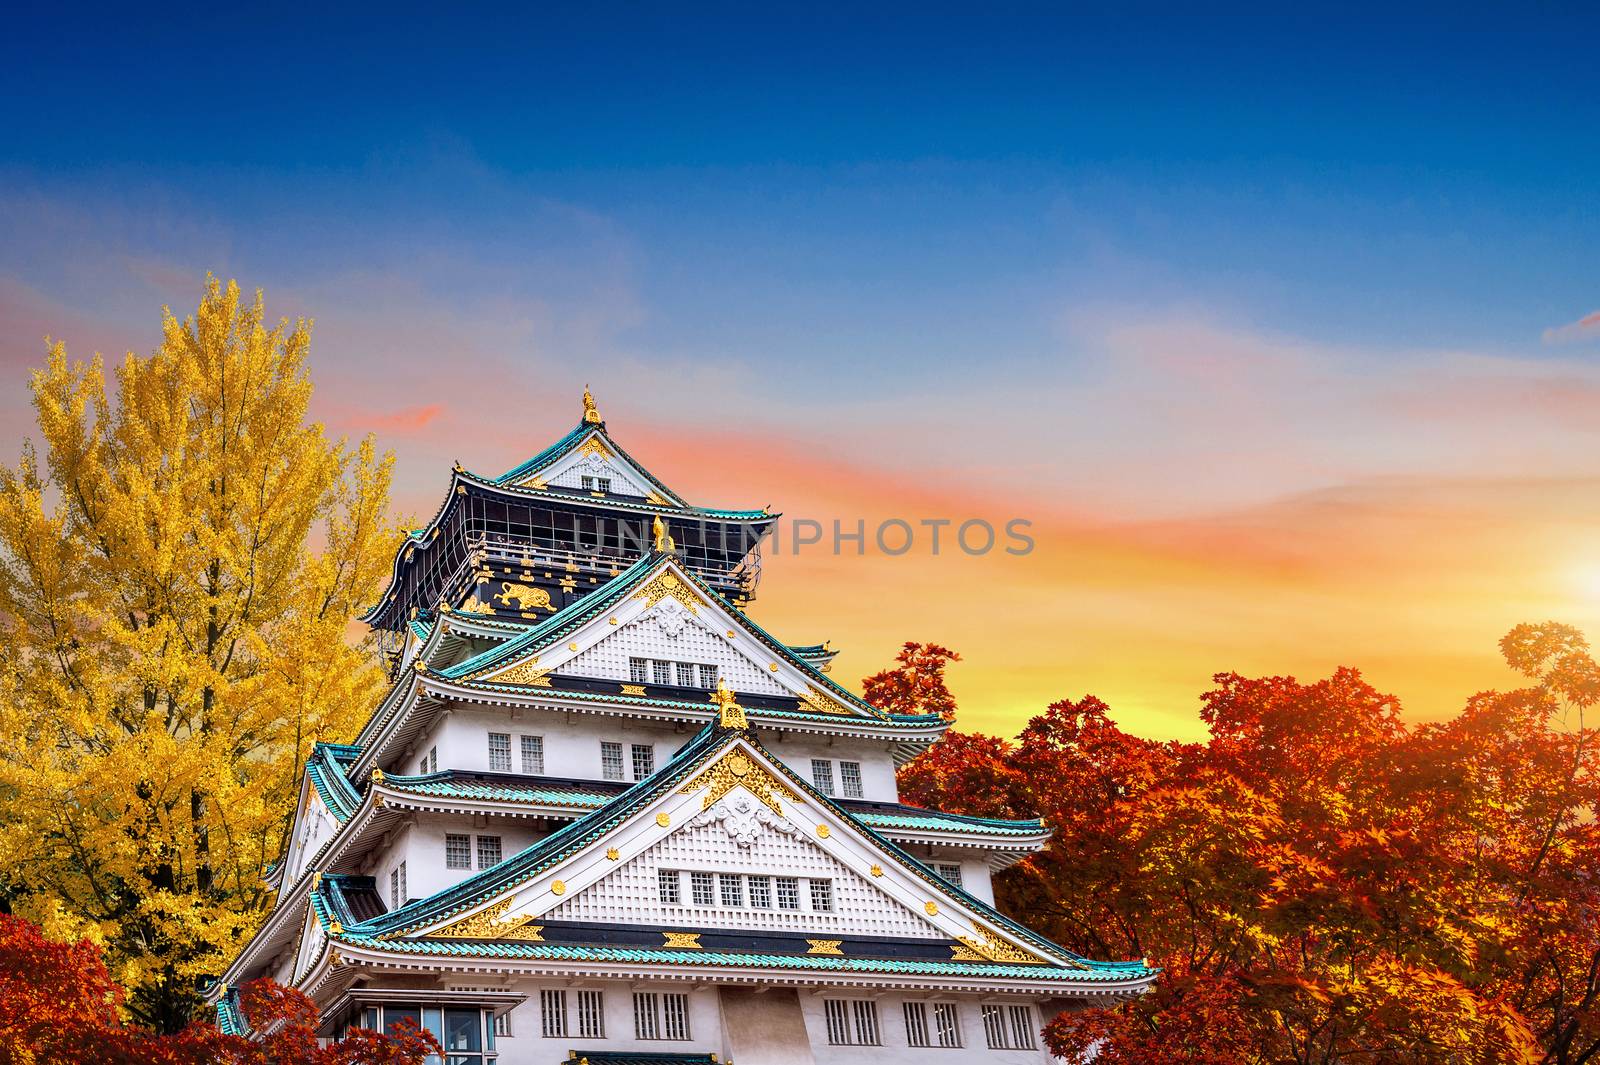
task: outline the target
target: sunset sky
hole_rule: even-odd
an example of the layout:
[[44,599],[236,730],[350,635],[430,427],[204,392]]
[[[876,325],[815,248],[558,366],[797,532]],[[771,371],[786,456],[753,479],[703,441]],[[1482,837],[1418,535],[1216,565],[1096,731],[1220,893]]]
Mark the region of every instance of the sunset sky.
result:
[[1594,17],[1405,19],[1178,15],[1147,6],[1124,18],[1049,19],[1019,7],[997,21],[904,12],[769,21],[732,6],[654,17],[623,9],[589,19],[314,14],[234,23],[223,9],[158,21],[13,26],[0,57],[0,456],[12,463],[29,425],[26,380],[51,334],[80,357],[154,348],[162,304],[192,312],[206,271],[265,289],[270,313],[313,316],[317,415],[337,434],[374,433],[398,454],[401,507],[426,518],[446,487],[452,461],[496,475],[571,428],[587,381],[619,442],[694,503],[772,509],[822,522],[1028,519],[1036,548],[1022,557],[916,548],[904,556],[771,550],[754,616],[785,639],[842,646],[834,677],[853,685],[908,639],[939,641],[964,654],[952,677],[966,726],[1011,733],[1051,699],[1099,694],[1129,729],[1159,738],[1199,736],[1198,697],[1218,670],[1314,677],[1354,664],[1421,719],[1451,714],[1474,689],[1512,684],[1494,644],[1517,621],[1559,619],[1600,634],[1600,97]]

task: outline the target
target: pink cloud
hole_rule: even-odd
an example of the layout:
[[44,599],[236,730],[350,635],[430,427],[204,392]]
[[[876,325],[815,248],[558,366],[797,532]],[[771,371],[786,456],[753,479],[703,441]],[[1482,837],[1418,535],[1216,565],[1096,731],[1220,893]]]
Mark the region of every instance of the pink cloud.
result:
[[1567,343],[1600,337],[1600,311],[1594,311],[1573,322],[1557,327],[1548,328],[1542,332],[1542,340],[1547,344]]

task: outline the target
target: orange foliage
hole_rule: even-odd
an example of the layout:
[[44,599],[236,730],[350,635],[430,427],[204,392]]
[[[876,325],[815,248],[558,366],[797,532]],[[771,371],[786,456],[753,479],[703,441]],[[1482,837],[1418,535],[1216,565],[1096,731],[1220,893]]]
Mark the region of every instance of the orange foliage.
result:
[[121,1022],[118,1014],[125,992],[110,976],[100,950],[85,940],[70,945],[49,941],[32,922],[0,914],[0,1065],[248,1065],[420,1065],[426,1055],[440,1050],[432,1036],[414,1028],[386,1035],[360,1030],[341,1041],[320,1047],[315,1035],[316,1009],[303,993],[262,979],[242,987],[240,1004],[255,1029],[272,1031],[260,1041],[225,1035],[209,1023],[198,1023],[176,1034],[161,1034]]
[[1318,683],[1218,674],[1201,707],[1211,735],[1203,744],[1156,743],[1121,732],[1097,699],[1056,703],[1029,724],[1016,743],[955,732],[901,770],[906,800],[981,816],[1042,816],[1055,831],[1048,848],[996,879],[1002,907],[1069,948],[1100,958],[1149,958],[1164,971],[1154,991],[1123,1007],[1062,1014],[1047,1028],[1047,1040],[1066,1059],[1118,1063],[1577,1062],[1600,1057],[1600,744],[1583,715],[1600,697],[1600,671],[1578,631],[1553,624],[1519,626],[1501,642],[1506,660],[1533,682],[1526,689],[1475,694],[1452,721],[1407,727],[1397,703],[1347,668]]

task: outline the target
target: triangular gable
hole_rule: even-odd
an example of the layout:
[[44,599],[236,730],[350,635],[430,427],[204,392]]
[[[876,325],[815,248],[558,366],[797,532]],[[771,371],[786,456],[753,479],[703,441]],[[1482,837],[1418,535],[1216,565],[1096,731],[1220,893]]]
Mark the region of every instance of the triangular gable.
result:
[[816,666],[795,654],[696,578],[671,555],[653,553],[638,565],[521,637],[446,671],[445,676],[497,683],[548,687],[550,674],[606,678],[624,685],[634,683],[629,662],[634,658],[714,665],[735,691],[800,700],[803,709],[838,715],[883,718],[882,714],[824,676]]
[[[794,848],[788,858],[821,870],[845,870],[851,892],[863,881],[874,892],[873,920],[898,923],[901,933],[949,939],[953,959],[1081,966],[1081,961],[1002,917],[864,827],[765,751],[747,730],[710,727],[662,770],[624,795],[498,867],[478,874],[435,898],[402,908],[370,929],[386,938],[541,940],[541,922],[557,919],[555,911],[598,887],[602,895],[633,882],[636,906],[658,901],[654,886],[631,874],[609,884],[607,879],[626,869],[640,870],[665,854],[700,845],[719,847],[718,834],[731,839],[727,817],[742,818],[758,806],[785,822],[772,824],[779,838],[803,841],[808,849]],[[832,928],[846,915],[836,903]]]
[[328,941],[328,930],[317,909],[316,891],[307,896],[305,911],[297,943],[295,959],[291,975],[294,982],[300,981],[314,966],[321,957]]
[[584,477],[604,478],[610,481],[612,493],[643,497],[647,502],[666,507],[688,507],[686,501],[648,472],[610,437],[602,425],[581,423],[578,427],[555,445],[497,478],[496,483],[539,489],[554,487],[585,490]]
[[285,887],[291,886],[307,872],[307,864],[337,832],[340,822],[329,809],[316,789],[312,787],[309,772],[302,780],[302,789],[288,848],[281,860],[284,866],[281,884]]

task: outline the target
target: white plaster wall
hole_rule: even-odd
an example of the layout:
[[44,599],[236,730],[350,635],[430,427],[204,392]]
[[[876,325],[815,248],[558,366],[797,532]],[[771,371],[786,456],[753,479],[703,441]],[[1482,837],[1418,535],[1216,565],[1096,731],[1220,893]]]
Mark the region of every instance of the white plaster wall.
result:
[[[781,760],[807,782],[813,781],[811,759],[827,759],[836,763],[840,761],[856,761],[862,766],[863,798],[881,802],[897,802],[898,795],[893,758],[885,745],[878,741],[847,738],[815,737],[762,730],[761,738],[768,751]],[[838,769],[835,763],[834,770],[835,797],[844,797]]]
[[[399,830],[372,854],[363,872],[374,877],[377,889],[386,905],[390,905],[389,874],[401,860],[406,862],[407,894],[410,899],[426,898],[455,884],[476,872],[476,836],[481,835],[499,835],[502,842],[502,860],[510,858],[542,837],[530,821],[495,818],[467,817],[452,819],[426,817]],[[445,836],[448,832],[472,835],[474,868],[466,870],[448,869],[445,863]]]
[[[1039,1039],[1035,1050],[993,1050],[986,1044],[979,999],[929,994],[924,996],[886,995],[877,999],[880,1046],[832,1046],[828,1044],[824,1001],[826,997],[863,998],[871,995],[827,992],[821,995],[801,992],[801,1002],[817,1065],[855,1065],[860,1062],[875,1065],[937,1065],[979,1061],[992,1065],[1034,1065],[1055,1060]],[[928,1003],[930,1028],[932,1024],[931,1010],[933,1001],[953,1001],[957,1002],[962,1043],[960,1048],[914,1047],[909,1044],[902,1005],[909,996]]]
[[499,732],[511,735],[513,773],[521,773],[521,734],[544,737],[545,775],[603,780],[600,743],[603,739],[624,743],[624,775],[631,781],[631,745],[642,744],[653,746],[657,769],[694,736],[691,731],[618,720],[531,709],[457,709],[448,713],[404,756],[395,762],[393,772],[415,775],[420,758],[433,746],[437,744],[439,769],[489,772],[488,733]]
[[[721,1032],[720,1004],[715,988],[680,983],[527,981],[514,984],[513,989],[529,997],[511,1011],[511,1036],[497,1038],[498,1065],[547,1065],[565,1060],[569,1049],[694,1054],[716,1053],[726,1059]],[[586,1040],[570,1036],[550,1038],[542,1037],[540,990],[546,988],[566,988],[570,1030],[576,1030],[576,988],[603,990],[606,1039]],[[632,997],[634,990],[688,994],[690,1040],[642,1040],[635,1038]]]
[[[510,1012],[511,1036],[496,1039],[500,1065],[542,1065],[565,1060],[568,1050],[589,1051],[599,1050],[691,1054],[715,1053],[726,1061],[729,1051],[723,1040],[720,1001],[716,987],[670,982],[581,981],[529,981],[519,981],[511,987],[528,998]],[[799,997],[816,1065],[934,1065],[982,1062],[986,1065],[1034,1065],[1054,1061],[1040,1040],[1035,1050],[992,1050],[986,1047],[978,997],[939,996],[958,1003],[963,1046],[959,1048],[913,1047],[908,1044],[902,1008],[905,995],[890,994],[877,998],[881,1045],[861,1047],[829,1046],[824,1011],[824,996],[848,998],[846,993],[800,991]],[[603,990],[606,1025],[605,1040],[585,1040],[570,1036],[546,1038],[542,1035],[539,991],[544,988],[567,989],[569,1022],[575,1031],[576,989],[580,987]],[[639,1040],[634,1037],[632,997],[634,990],[688,994],[691,1039],[687,1041]],[[937,999],[931,995],[917,997],[930,1004]]]

